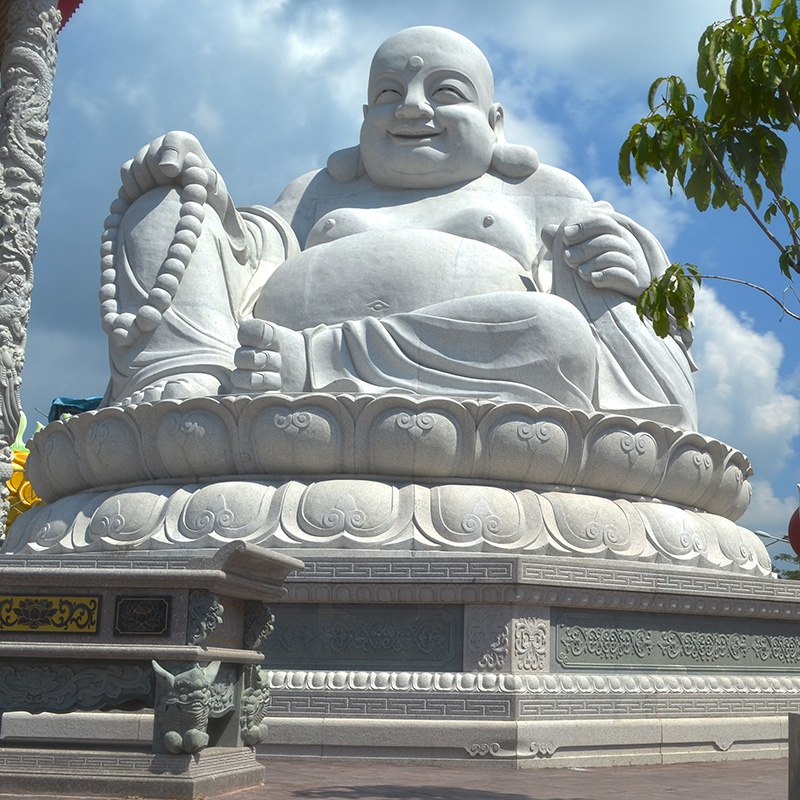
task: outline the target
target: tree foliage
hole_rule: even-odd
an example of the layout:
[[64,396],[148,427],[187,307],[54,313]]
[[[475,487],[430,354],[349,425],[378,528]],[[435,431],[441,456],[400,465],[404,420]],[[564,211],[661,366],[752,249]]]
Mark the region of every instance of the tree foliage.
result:
[[777,574],[779,578],[790,580],[800,580],[800,559],[796,554],[783,553],[779,553],[772,556],[774,561],[780,561],[789,562],[793,567],[777,569]]
[[[800,134],[800,24],[797,0],[733,0],[730,19],[710,25],[698,43],[697,82],[703,99],[689,92],[683,79],[676,76],[658,78],[651,86],[648,99],[650,113],[632,127],[619,153],[619,175],[629,185],[634,171],[645,181],[651,168],[665,175],[672,193],[677,184],[701,212],[711,208],[743,209],[778,250],[779,270],[788,278],[800,272],[800,213],[797,206],[784,192],[783,175],[786,161],[788,135]],[[639,316],[651,318],[657,334],[667,336],[671,316],[679,327],[689,328],[695,288],[703,277],[695,266],[674,264],[639,298]],[[784,304],[761,287],[755,286],[769,295],[785,309]]]

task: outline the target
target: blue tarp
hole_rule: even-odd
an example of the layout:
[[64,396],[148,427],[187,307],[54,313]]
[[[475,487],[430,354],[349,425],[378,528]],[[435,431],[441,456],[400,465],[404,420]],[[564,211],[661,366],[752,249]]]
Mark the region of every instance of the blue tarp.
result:
[[48,416],[48,422],[52,422],[61,418],[62,414],[75,414],[90,410],[97,409],[103,397],[97,397],[82,398],[60,397],[56,397],[52,402]]

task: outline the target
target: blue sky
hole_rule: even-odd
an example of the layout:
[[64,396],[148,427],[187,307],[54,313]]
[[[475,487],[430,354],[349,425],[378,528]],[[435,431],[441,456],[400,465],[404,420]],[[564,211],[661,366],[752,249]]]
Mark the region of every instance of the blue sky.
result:
[[[508,139],[536,146],[542,160],[576,173],[595,194],[656,232],[673,260],[695,262],[705,270],[755,280],[778,292],[783,290],[773,250],[742,212],[697,212],[678,196],[671,198],[660,176],[626,189],[616,175],[617,151],[629,127],[645,113],[648,86],[659,75],[680,74],[692,82],[698,37],[709,23],[728,16],[729,0],[504,0],[490,4],[460,0],[407,0],[401,3],[324,0],[86,0],[62,33],[53,102],[26,368],[23,375],[23,406],[31,421],[42,420],[54,396],[103,394],[108,375],[106,352],[98,315],[99,239],[104,218],[119,186],[119,167],[143,145],[168,130],[183,129],[197,134],[239,205],[270,204],[292,178],[323,165],[330,151],[357,143],[369,59],[380,41],[401,28],[422,23],[448,26],[466,35],[483,48],[495,68],[497,98],[506,108]],[[743,523],[781,535],[798,496],[800,433],[800,373],[795,352],[800,322],[784,319],[766,298],[748,290],[718,283],[699,298],[694,355],[702,370],[697,374],[701,431],[724,440],[748,453],[756,469],[753,504]]]

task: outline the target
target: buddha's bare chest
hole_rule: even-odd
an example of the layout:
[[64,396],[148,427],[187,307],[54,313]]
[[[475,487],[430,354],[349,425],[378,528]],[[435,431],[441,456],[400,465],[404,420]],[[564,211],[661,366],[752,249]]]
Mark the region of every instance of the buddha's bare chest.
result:
[[352,204],[332,208],[330,203],[318,202],[314,215],[316,220],[307,237],[304,249],[338,240],[358,233],[397,230],[424,230],[441,232],[490,245],[517,260],[523,269],[529,269],[537,254],[540,244],[530,221],[512,200],[500,194],[463,189],[456,192],[404,202],[397,202],[397,197],[389,193],[385,196],[368,193],[347,198]]

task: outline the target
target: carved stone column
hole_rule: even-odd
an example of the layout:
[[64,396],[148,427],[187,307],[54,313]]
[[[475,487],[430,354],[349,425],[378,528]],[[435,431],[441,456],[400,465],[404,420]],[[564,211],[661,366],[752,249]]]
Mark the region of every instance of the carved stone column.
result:
[[33,277],[33,268],[43,180],[48,116],[57,51],[56,36],[62,19],[55,0],[14,0],[8,14],[9,36],[3,52],[0,81],[0,532],[5,528],[8,490],[5,483],[12,473],[11,445],[17,433],[21,418],[20,387]]

